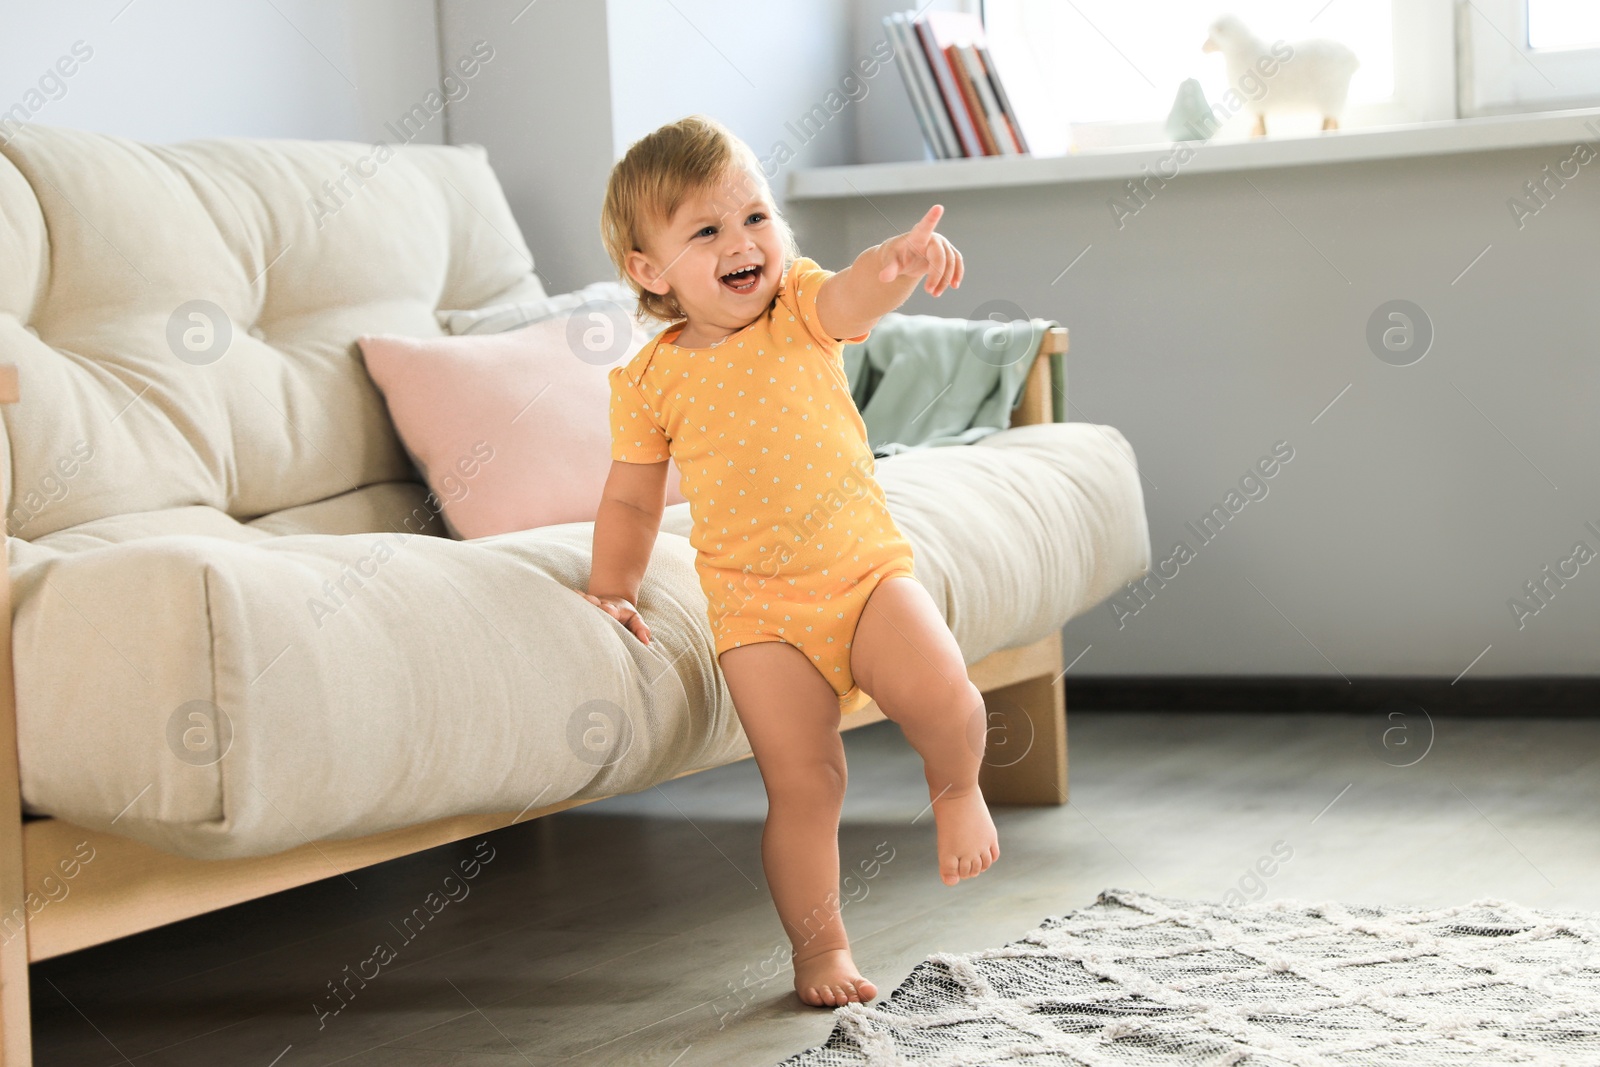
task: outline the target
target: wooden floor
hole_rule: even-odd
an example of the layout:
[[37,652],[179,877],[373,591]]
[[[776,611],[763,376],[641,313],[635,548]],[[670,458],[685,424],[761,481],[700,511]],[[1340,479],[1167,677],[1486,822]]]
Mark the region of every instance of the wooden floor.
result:
[[[755,763],[747,761],[491,835],[479,855],[494,855],[471,881],[445,883],[476,842],[449,846],[38,965],[32,970],[38,1067],[128,1064],[275,1067],[513,1067],[532,1064],[765,1065],[826,1039],[831,1014],[798,1004],[784,969],[762,984],[783,941],[759,865],[759,833],[764,804]],[[1261,888],[1262,897],[1442,905],[1491,896],[1539,907],[1600,910],[1600,720],[1441,720],[1426,755],[1414,766],[1375,743],[1383,723],[1345,717],[1070,713],[1072,804],[1054,809],[997,809],[1003,856],[987,874],[953,888],[938,882],[919,764],[891,722],[845,734],[851,773],[840,850],[846,868],[893,856],[844,894],[858,961],[886,996],[926,954],[999,945],[1115,886],[1211,900],[1251,880],[1251,867],[1280,841],[1294,854]],[[339,1004],[328,983],[343,981],[351,992],[337,1015]]]

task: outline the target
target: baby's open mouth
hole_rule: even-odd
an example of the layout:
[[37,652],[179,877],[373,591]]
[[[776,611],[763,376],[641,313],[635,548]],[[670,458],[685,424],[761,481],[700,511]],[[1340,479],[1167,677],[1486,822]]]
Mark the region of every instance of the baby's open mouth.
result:
[[753,265],[730,273],[721,277],[721,283],[737,293],[746,294],[752,292],[758,284],[763,270],[760,265]]

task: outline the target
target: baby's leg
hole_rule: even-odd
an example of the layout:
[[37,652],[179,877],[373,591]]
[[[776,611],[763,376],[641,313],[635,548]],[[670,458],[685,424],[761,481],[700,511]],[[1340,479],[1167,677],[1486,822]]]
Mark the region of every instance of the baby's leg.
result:
[[877,584],[860,616],[851,646],[851,671],[857,684],[870,694],[887,717],[896,722],[923,760],[935,819],[941,879],[948,885],[982,872],[999,857],[998,836],[977,782],[986,738],[984,705],[980,691],[970,681],[959,647],[925,588],[912,577],[894,576]]
[[861,976],[853,961],[839,908],[838,826],[846,783],[846,765],[839,725],[839,696],[800,650],[779,640],[728,648],[718,659],[759,768],[768,797],[768,812],[762,838],[763,865],[777,911],[793,947],[796,992],[804,1002],[818,1007],[874,999],[877,987]]

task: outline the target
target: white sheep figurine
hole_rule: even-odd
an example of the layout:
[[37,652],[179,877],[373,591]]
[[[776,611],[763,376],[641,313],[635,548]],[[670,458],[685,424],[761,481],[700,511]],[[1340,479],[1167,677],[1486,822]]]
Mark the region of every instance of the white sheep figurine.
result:
[[[1336,130],[1347,100],[1350,81],[1360,61],[1345,44],[1321,37],[1291,44],[1292,56],[1278,64],[1279,53],[1249,30],[1238,16],[1226,15],[1214,21],[1201,51],[1223,53],[1230,84],[1237,89],[1251,77],[1265,85],[1264,94],[1248,103],[1256,118],[1252,136],[1266,135],[1266,114],[1312,110],[1322,117],[1322,130]],[[1277,70],[1269,77],[1263,75],[1275,65]]]

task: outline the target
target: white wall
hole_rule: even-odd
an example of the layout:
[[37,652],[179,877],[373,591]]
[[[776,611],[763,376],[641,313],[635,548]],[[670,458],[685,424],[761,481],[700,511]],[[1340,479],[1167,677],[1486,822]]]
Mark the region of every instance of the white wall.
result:
[[[875,78],[862,82],[854,65],[867,55],[853,52],[851,6],[846,0],[763,5],[756,19],[747,6],[717,0],[608,0],[613,111],[613,146],[618,159],[636,139],[663,124],[700,111],[724,123],[765,161],[794,153],[793,167],[853,162],[857,101],[850,101],[842,79],[855,74],[860,97],[870,93]],[[807,129],[800,121],[817,106],[826,114]],[[823,106],[829,90],[837,91],[837,112]]]
[[[52,125],[73,127],[158,142],[220,136],[233,136],[396,141],[383,128],[439,87],[438,40],[432,0],[276,0],[272,3],[217,3],[211,0],[80,0],[70,4],[0,0],[0,113]],[[71,56],[75,42],[90,55],[67,77],[60,77],[56,61]],[[423,128],[417,142],[444,142],[442,115]]]
[[485,40],[496,54],[479,76],[473,93],[448,108],[450,143],[484,145],[535,261],[535,269],[550,292],[568,291],[612,274],[599,239],[598,217],[611,155],[611,97],[605,4],[592,0],[442,0],[440,7],[441,53],[449,58],[469,51],[474,41]]
[[[918,291],[902,310],[969,317],[985,299],[1005,299],[1071,327],[1069,418],[1118,426],[1138,451],[1157,560],[1184,538],[1197,554],[1122,627],[1107,605],[1066,626],[1068,656],[1093,645],[1073,674],[1457,675],[1489,645],[1470,675],[1593,674],[1600,666],[1600,559],[1585,566],[1520,628],[1507,602],[1583,542],[1600,552],[1600,467],[1600,366],[1595,289],[1600,273],[1600,173],[1585,167],[1519,230],[1506,201],[1573,150],[1556,147],[1409,160],[1178,176],[1119,231],[1107,202],[1118,186],[1104,182],[806,204],[804,238],[841,233],[838,258],[883,238],[884,214],[903,224],[937,200],[947,207],[941,228],[963,252],[968,275],[962,289],[935,300]],[[1392,298],[1420,304],[1437,331],[1431,352],[1409,368],[1380,362],[1364,339],[1369,316]],[[1186,530],[1282,439],[1295,455],[1208,545]]]

